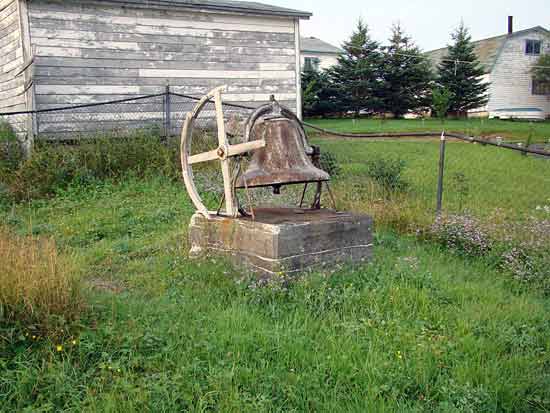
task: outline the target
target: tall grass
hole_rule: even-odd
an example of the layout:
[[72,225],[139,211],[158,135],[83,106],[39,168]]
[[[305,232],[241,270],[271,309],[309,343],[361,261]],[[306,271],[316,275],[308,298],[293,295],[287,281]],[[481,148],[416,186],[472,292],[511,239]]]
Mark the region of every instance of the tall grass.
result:
[[164,142],[160,137],[153,135],[142,135],[125,138],[100,138],[81,142],[75,145],[66,145],[38,144],[29,159],[12,162],[7,151],[0,153],[0,184],[4,187],[5,197],[18,201],[49,197],[73,184],[86,184],[105,179],[119,179],[130,174],[141,177],[147,175],[161,175],[173,178],[180,175],[177,146],[174,141]]
[[66,259],[62,259],[58,254],[55,242],[51,239],[40,239],[32,236],[24,237],[15,235],[4,228],[0,228],[0,293],[0,325],[9,326],[27,327],[45,333],[55,333],[54,329],[59,328],[78,318],[83,306],[80,286],[73,267]]
[[164,411],[243,411],[266,412],[292,411],[423,412],[547,412],[550,408],[550,356],[548,299],[520,285],[480,259],[460,257],[434,245],[379,231],[375,237],[374,260],[369,264],[307,275],[293,283],[275,283],[264,289],[222,260],[188,260],[185,240],[187,224],[194,210],[191,201],[182,196],[181,184],[160,177],[153,179],[128,179],[119,184],[76,188],[46,202],[19,203],[1,215],[22,232],[32,217],[33,231],[57,238],[59,246],[75,255],[83,275],[127,287],[123,294],[102,290],[89,298],[94,308],[93,319],[84,324],[75,341],[44,341],[32,347],[10,346],[12,356],[5,365],[0,355],[0,411]]

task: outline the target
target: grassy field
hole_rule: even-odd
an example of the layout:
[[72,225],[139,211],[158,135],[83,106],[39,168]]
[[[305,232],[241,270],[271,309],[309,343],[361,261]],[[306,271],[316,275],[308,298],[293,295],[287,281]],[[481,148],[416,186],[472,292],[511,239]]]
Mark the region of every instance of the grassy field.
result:
[[[83,284],[87,308],[69,336],[35,336],[34,330],[0,323],[0,412],[31,411],[141,412],[146,411],[286,411],[523,412],[550,411],[550,298],[495,268],[488,260],[462,257],[410,235],[398,235],[395,231],[431,222],[434,216],[438,145],[437,141],[349,141],[315,137],[314,142],[337,157],[343,171],[332,184],[340,207],[370,212],[378,219],[374,260],[368,264],[312,273],[288,284],[283,276],[264,287],[220,259],[188,260],[187,225],[193,209],[181,183],[164,177],[117,178],[117,182],[94,180],[68,186],[51,199],[0,204],[0,221],[20,235],[55,239],[60,259],[72,267]],[[499,149],[449,141],[447,156],[445,207],[449,212],[467,209],[484,218],[495,212],[516,220],[532,214],[543,214],[535,207],[550,204],[550,162]],[[406,164],[403,175],[408,187],[398,194],[387,194],[367,176],[365,164],[370,159],[388,156],[402,158]],[[453,175],[462,173],[467,191],[453,188]]]
[[338,269],[335,274],[316,273],[288,286],[275,280],[270,288],[255,288],[250,280],[221,261],[191,261],[187,259],[186,226],[192,209],[180,185],[161,179],[129,180],[122,184],[72,189],[52,200],[5,208],[2,218],[20,232],[55,237],[62,252],[78,266],[81,278],[90,286],[88,314],[76,335],[62,342],[23,336],[0,342],[0,411],[12,411],[350,411],[544,411],[550,407],[550,385],[549,300],[523,288],[482,262],[455,257],[435,247],[387,233],[377,233],[376,258],[370,265]]
[[[439,151],[439,140],[405,140],[398,142],[394,140],[361,140],[317,138],[313,142],[335,155],[342,167],[341,173],[333,185],[336,191],[339,207],[369,212],[378,218],[379,223],[389,222],[390,226],[411,223],[425,224],[434,218],[435,212]],[[537,206],[550,205],[550,162],[503,149],[453,141],[448,141],[446,148],[446,158],[443,205],[447,212],[461,212],[465,210],[479,217],[487,217],[495,213],[515,219],[535,214]],[[366,175],[368,162],[379,157],[403,159],[406,164],[401,178],[410,185],[403,193],[385,197]]]
[[413,120],[395,119],[384,120],[370,119],[308,119],[309,123],[325,128],[343,132],[354,133],[397,132],[421,132],[425,131],[436,132],[446,131],[486,137],[501,136],[512,141],[525,141],[531,134],[534,142],[550,142],[550,121],[540,122],[508,121],[478,118],[480,119],[447,120],[443,123],[437,119],[417,119]]

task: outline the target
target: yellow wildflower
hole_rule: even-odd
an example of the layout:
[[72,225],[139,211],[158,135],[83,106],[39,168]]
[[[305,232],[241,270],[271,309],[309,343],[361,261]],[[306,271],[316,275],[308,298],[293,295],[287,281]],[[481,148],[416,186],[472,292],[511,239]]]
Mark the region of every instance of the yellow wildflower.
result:
[[61,345],[57,345],[56,348],[57,352],[61,352],[63,350],[63,346]]

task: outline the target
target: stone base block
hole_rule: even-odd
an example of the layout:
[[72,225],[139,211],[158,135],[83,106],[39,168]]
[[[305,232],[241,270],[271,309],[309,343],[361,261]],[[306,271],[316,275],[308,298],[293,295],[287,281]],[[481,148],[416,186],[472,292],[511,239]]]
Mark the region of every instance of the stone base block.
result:
[[331,266],[336,263],[368,261],[372,254],[372,241],[373,219],[368,216],[328,210],[312,210],[281,208],[255,209],[255,220],[249,217],[236,219],[219,216],[208,219],[197,213],[192,216],[189,226],[189,234],[191,247],[190,256],[195,257],[211,253],[228,257],[235,265],[246,268],[261,275],[270,275],[282,272],[289,274],[306,270],[314,267]]

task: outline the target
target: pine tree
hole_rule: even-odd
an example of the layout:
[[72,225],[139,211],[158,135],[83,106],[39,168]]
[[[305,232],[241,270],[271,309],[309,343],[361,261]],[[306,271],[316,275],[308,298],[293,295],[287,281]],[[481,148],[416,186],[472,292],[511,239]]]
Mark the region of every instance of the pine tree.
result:
[[531,70],[534,79],[540,82],[550,83],[550,54],[542,54],[537,61]]
[[410,111],[418,111],[429,108],[432,75],[429,63],[422,55],[420,50],[404,32],[398,23],[392,27],[392,35],[389,41],[389,45],[383,48],[383,53],[381,99],[384,111],[393,113],[396,117],[400,117]]
[[467,28],[461,23],[460,27],[451,35],[454,43],[448,47],[448,53],[438,67],[438,84],[451,92],[451,98],[449,112],[459,116],[465,116],[469,110],[481,107],[487,104],[488,100],[487,91],[490,85],[483,81],[482,77],[485,72],[474,51],[474,46],[471,41],[471,37]]
[[333,114],[340,111],[338,99],[330,81],[329,77],[326,71],[312,70],[305,70],[302,74],[302,82],[303,115],[308,116],[319,116]]
[[344,53],[338,59],[338,63],[330,70],[329,74],[341,107],[342,111],[353,111],[357,115],[363,110],[373,111],[379,107],[379,93],[380,81],[379,70],[381,62],[381,56],[378,43],[370,38],[367,25],[359,19],[356,30],[352,34],[349,40],[343,44]]

